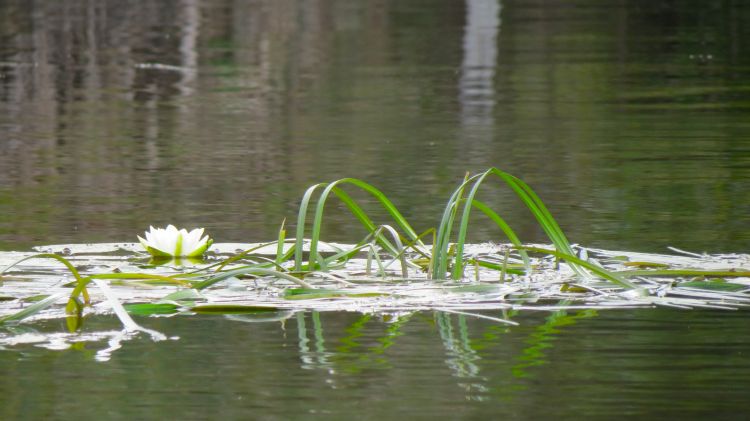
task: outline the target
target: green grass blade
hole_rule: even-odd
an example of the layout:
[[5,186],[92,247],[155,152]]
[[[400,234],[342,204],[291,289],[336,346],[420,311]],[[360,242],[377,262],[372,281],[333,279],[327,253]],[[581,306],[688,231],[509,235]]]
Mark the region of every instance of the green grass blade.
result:
[[458,206],[463,196],[464,189],[479,176],[467,177],[459,187],[455,189],[444,209],[438,228],[435,242],[433,246],[433,254],[432,279],[445,279],[447,272],[449,256],[449,252],[450,236],[453,230],[455,217],[458,210]]
[[89,304],[90,300],[86,285],[91,281],[84,279],[70,261],[58,255],[50,253],[43,253],[24,258],[17,261],[0,271],[0,276],[15,266],[25,261],[36,258],[44,258],[56,260],[64,264],[74,277],[76,280],[77,286],[74,291],[76,295],[70,298],[76,298],[80,295],[83,295],[85,303]]
[[[315,268],[318,247],[325,205],[329,196],[332,192],[341,198],[339,185],[347,184],[355,186],[368,193],[376,199],[392,217],[396,223],[405,233],[407,238],[414,239],[418,238],[417,234],[391,201],[379,190],[373,186],[363,181],[353,178],[344,178],[328,184],[318,199],[314,217],[311,237],[309,265],[311,269]],[[365,224],[366,228],[371,232],[374,228],[374,224]],[[362,220],[362,215],[366,216],[363,212],[357,214],[358,219]],[[348,202],[344,201],[349,207],[353,201]],[[355,209],[362,209],[357,206]],[[299,230],[298,232],[298,241],[299,239]]]
[[300,208],[298,212],[296,232],[295,253],[295,271],[302,271],[302,259],[304,247],[304,240],[305,226],[309,204],[316,189],[326,185],[325,183],[320,183],[312,186],[307,189],[300,204]]
[[303,287],[313,289],[314,287],[308,283],[300,279],[288,274],[274,270],[253,266],[246,266],[222,272],[194,285],[193,288],[197,290],[202,290],[221,281],[234,277],[244,275],[271,276],[290,281]]
[[658,270],[630,270],[617,272],[618,275],[626,277],[639,276],[674,277],[750,277],[750,271],[734,270],[705,270],[683,269],[674,269]]
[[31,316],[49,307],[63,297],[67,295],[67,293],[59,293],[48,297],[29,306],[13,314],[0,317],[0,325],[10,322],[16,322]]
[[[372,232],[378,229],[375,224],[365,212],[346,192],[336,186],[332,191],[336,194],[339,199],[345,204],[350,211],[368,231]],[[396,253],[395,246],[385,239],[375,235],[376,239],[385,249],[394,254]]]
[[[512,229],[497,213],[484,203],[474,200],[472,205],[481,211],[494,222],[499,227],[514,246],[520,247],[522,244],[520,240]],[[527,253],[523,250],[518,250],[521,256],[527,271],[531,269],[530,262]]]
[[107,273],[103,274],[97,274],[91,275],[87,278],[94,279],[113,279],[120,280],[124,279],[131,280],[141,280],[146,279],[162,281],[169,284],[174,284],[179,286],[188,287],[192,284],[189,282],[177,279],[173,277],[161,275],[142,273]]
[[475,179],[473,184],[466,198],[460,221],[456,244],[456,253],[452,276],[454,280],[460,279],[463,273],[463,254],[471,209],[478,190],[484,180],[491,172],[488,170]]
[[552,241],[558,250],[570,255],[574,254],[569,242],[561,229],[544,204],[535,192],[524,182],[516,177],[511,175],[496,168],[491,168],[490,171],[499,177],[509,185],[529,209],[540,224],[541,227]]
[[278,307],[268,306],[225,304],[208,304],[191,307],[190,311],[201,314],[233,314],[264,313],[275,312],[280,310]]
[[285,290],[284,294],[284,298],[288,300],[324,299],[327,298],[361,298],[370,297],[389,296],[389,293],[377,292],[353,292],[344,290],[326,289],[317,289],[295,288]]
[[263,248],[269,246],[277,244],[277,241],[260,244],[228,258],[222,262],[210,267],[217,266],[215,270],[217,272],[221,271],[225,267],[230,264],[246,257],[253,252]]
[[[456,256],[452,274],[454,279],[460,277],[463,271],[463,251],[471,208],[474,204],[474,198],[486,178],[493,175],[498,177],[509,186],[530,211],[546,234],[555,246],[557,250],[569,255],[574,254],[569,242],[559,226],[539,197],[525,182],[503,171],[493,167],[480,174],[469,179],[473,184],[467,196],[461,217],[456,244]],[[579,276],[589,276],[586,272],[580,269],[577,264],[570,265]],[[505,231],[510,228],[504,221],[497,224]],[[447,250],[447,244],[441,244],[441,250]],[[465,188],[466,182],[459,189]],[[449,233],[447,228],[443,233]]]
[[285,241],[286,234],[285,225],[286,219],[283,219],[281,225],[278,235],[277,241],[277,245],[276,258],[275,260],[276,264],[280,265],[285,261],[283,260],[284,254],[283,250]]
[[130,303],[128,304],[123,304],[123,307],[128,313],[141,316],[177,314],[179,312],[181,307],[179,305],[171,303]]
[[602,267],[580,259],[573,255],[555,250],[551,250],[533,247],[523,247],[521,248],[527,251],[541,253],[551,255],[580,266],[589,270],[600,277],[626,289],[639,289],[638,286],[623,278],[616,273],[608,271]]

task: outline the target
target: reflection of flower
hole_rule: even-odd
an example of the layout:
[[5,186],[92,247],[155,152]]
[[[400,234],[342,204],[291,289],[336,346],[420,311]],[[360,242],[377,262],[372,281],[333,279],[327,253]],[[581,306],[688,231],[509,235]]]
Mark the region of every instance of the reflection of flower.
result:
[[150,227],[150,230],[145,232],[146,240],[138,236],[141,243],[148,252],[154,256],[159,257],[200,257],[210,246],[214,241],[207,236],[201,238],[204,231],[203,227],[188,232],[184,229],[177,230],[173,225],[168,225],[165,229]]

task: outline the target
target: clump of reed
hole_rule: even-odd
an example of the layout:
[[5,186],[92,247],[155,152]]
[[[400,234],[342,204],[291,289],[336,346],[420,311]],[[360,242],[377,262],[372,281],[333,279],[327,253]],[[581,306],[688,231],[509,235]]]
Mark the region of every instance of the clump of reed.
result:
[[[438,308],[451,311],[531,308],[536,300],[547,306],[556,299],[577,306],[602,308],[606,307],[667,305],[680,307],[699,306],[732,308],[750,303],[747,285],[725,280],[750,277],[750,272],[740,268],[706,270],[699,267],[646,262],[636,268],[603,251],[597,251],[597,258],[590,257],[587,249],[572,245],[540,197],[522,180],[497,168],[491,168],[478,174],[466,176],[449,197],[437,227],[418,234],[390,199],[379,189],[361,179],[349,178],[313,185],[304,192],[297,215],[294,239],[288,239],[283,222],[274,241],[256,245],[233,255],[210,259],[193,270],[168,273],[155,266],[136,272],[81,273],[70,260],[58,254],[45,253],[28,256],[3,270],[0,275],[30,259],[50,259],[62,263],[74,279],[63,291],[41,297],[21,310],[0,316],[0,325],[14,323],[45,310],[66,297],[65,313],[70,331],[80,329],[85,311],[91,304],[90,283],[96,283],[128,330],[142,330],[126,314],[247,313],[310,309],[325,310],[352,309],[352,300],[370,300],[359,308],[402,308],[411,309]],[[483,187],[492,180],[507,187],[517,196],[550,240],[552,248],[524,244],[500,213],[478,199]],[[334,245],[321,240],[326,207],[333,198],[340,201],[367,232],[360,242],[348,245]],[[466,251],[474,245],[465,243],[474,211],[481,213],[504,234],[508,244],[485,252]],[[117,299],[106,292],[109,284],[121,286],[152,285],[171,285],[174,289],[157,300],[144,300],[134,288],[133,295],[120,309]],[[388,224],[376,223],[354,195],[366,194],[387,212],[391,220]],[[247,288],[245,300],[222,295],[220,283],[249,280],[256,283]],[[252,294],[259,282],[265,287],[277,288],[274,298]],[[681,283],[689,286],[674,292]],[[424,293],[433,294],[425,301]]]

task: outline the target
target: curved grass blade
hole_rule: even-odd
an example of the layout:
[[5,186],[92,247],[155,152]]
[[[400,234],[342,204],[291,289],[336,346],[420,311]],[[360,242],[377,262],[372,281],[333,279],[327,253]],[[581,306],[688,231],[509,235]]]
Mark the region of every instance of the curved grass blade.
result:
[[323,213],[328,197],[332,192],[338,196],[340,200],[344,203],[360,222],[364,224],[368,231],[375,231],[375,225],[359,205],[354,202],[349,195],[338,187],[340,184],[351,184],[365,191],[374,197],[392,217],[396,223],[406,234],[407,238],[414,240],[418,238],[416,233],[396,207],[382,192],[370,184],[355,178],[342,178],[326,185],[318,200],[313,219],[312,234],[310,242],[310,267],[314,269],[320,235],[321,227],[323,223]]
[[[336,187],[332,190],[336,196],[345,204],[350,211],[370,233],[378,229],[378,227],[360,206],[343,190],[340,188]],[[396,255],[400,249],[397,245],[394,245],[384,237],[377,235],[375,237],[376,241],[390,253]],[[411,241],[419,241],[418,237],[414,237]],[[395,237],[400,237],[397,233]]]
[[479,177],[478,175],[469,177],[468,174],[464,181],[453,193],[449,199],[444,211],[437,230],[436,239],[433,246],[433,254],[432,279],[445,279],[448,268],[450,235],[452,234],[456,214],[458,210],[458,205],[462,199],[464,190],[469,184]]
[[77,285],[75,290],[77,293],[75,297],[82,294],[86,304],[90,303],[90,298],[86,286],[90,281],[86,281],[80,274],[70,261],[58,255],[50,253],[42,253],[24,258],[17,261],[0,271],[0,276],[15,266],[25,261],[36,258],[44,258],[56,260],[64,264],[74,277],[76,279]]
[[[218,272],[228,265],[232,263],[242,259],[253,252],[268,246],[278,244],[277,240],[272,242],[263,243],[249,249],[243,251],[235,255],[228,258],[221,262],[216,265],[213,265],[209,267],[218,266],[215,270],[215,272]],[[283,243],[277,247],[281,247],[283,250]],[[207,267],[202,270],[208,269]]]
[[74,332],[78,330],[82,327],[83,323],[83,310],[86,305],[76,298],[70,298],[67,303],[65,307],[66,319],[66,325],[70,333]]
[[[455,191],[444,212],[444,216],[439,231],[436,263],[435,278],[445,277],[447,270],[448,240],[453,227],[453,219],[458,203],[463,191],[469,184],[473,184],[466,198],[460,221],[456,244],[455,262],[452,275],[455,280],[463,274],[463,252],[471,208],[476,205],[474,198],[485,179],[492,175],[497,176],[511,188],[531,212],[547,236],[551,239],[557,250],[569,255],[573,254],[570,244],[559,226],[536,193],[525,183],[519,179],[503,171],[493,167],[480,174],[469,178]],[[489,215],[506,233],[513,232],[502,219],[496,219]],[[573,263],[572,268],[579,276],[588,276]]]
[[645,293],[643,289],[621,277],[616,273],[611,272],[599,266],[580,259],[575,256],[555,250],[551,250],[534,247],[524,247],[521,248],[527,251],[548,254],[578,265],[589,270],[600,277],[613,283],[621,287],[628,289],[640,290]]
[[316,189],[325,185],[325,183],[320,183],[309,187],[305,192],[302,199],[298,213],[296,232],[295,255],[295,271],[300,272],[302,269],[302,260],[304,240],[305,224],[306,221],[308,208],[313,195]]
[[[372,234],[373,238],[377,239],[382,237],[382,231],[386,231],[391,235],[394,245],[394,250],[390,251],[394,258],[386,264],[382,265],[378,256],[377,255],[377,251],[372,243],[368,255],[369,256],[375,255],[381,270],[381,273],[384,274],[386,268],[399,259],[401,266],[402,278],[408,278],[408,263],[404,254],[405,250],[399,235],[395,229],[388,225],[380,225]],[[369,257],[368,259],[368,269],[369,267]],[[418,268],[415,264],[414,266]]]
[[[496,223],[508,238],[512,244],[518,247],[522,246],[522,243],[510,226],[493,210],[485,204],[474,199],[472,205],[481,211],[494,222]],[[531,267],[527,253],[523,250],[518,250],[521,256],[527,271],[530,271]]]
[[68,294],[66,293],[57,293],[33,304],[15,313],[0,317],[0,325],[10,322],[17,322],[33,315],[53,305],[57,301]]

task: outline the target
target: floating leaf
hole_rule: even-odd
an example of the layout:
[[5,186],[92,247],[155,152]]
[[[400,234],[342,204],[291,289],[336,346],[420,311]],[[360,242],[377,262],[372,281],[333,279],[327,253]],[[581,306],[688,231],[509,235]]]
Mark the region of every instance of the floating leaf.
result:
[[450,288],[449,291],[455,293],[495,293],[500,290],[500,286],[491,284],[480,284],[478,285],[466,285]]
[[23,298],[22,301],[30,303],[33,303],[38,302],[44,300],[50,296],[47,294],[39,294],[41,295],[36,295]]
[[180,308],[179,305],[171,303],[134,303],[130,304],[124,304],[123,306],[127,311],[129,313],[142,316],[160,314],[173,314],[178,312]]
[[190,308],[191,311],[204,314],[234,314],[257,313],[261,313],[274,312],[279,310],[279,308],[270,306],[232,305],[234,304],[215,304],[211,305],[203,305]]
[[587,293],[590,291],[589,290],[580,286],[573,284],[571,284],[566,282],[564,283],[563,283],[560,290],[561,292],[576,293]]
[[230,320],[247,323],[259,323],[283,321],[289,318],[295,314],[295,311],[289,310],[280,310],[276,312],[243,313],[231,314],[226,314],[225,317]]
[[205,301],[206,299],[198,290],[194,289],[187,289],[183,290],[179,290],[173,293],[167,295],[160,300],[159,303],[170,302],[186,302]]
[[717,280],[713,281],[691,281],[680,283],[676,287],[689,288],[693,288],[717,291],[735,292],[744,290],[749,288],[747,285],[731,283],[721,280]]
[[340,298],[344,297],[357,298],[387,296],[391,294],[379,292],[352,292],[344,290],[326,289],[291,288],[286,290],[284,294],[284,298],[290,300],[316,299],[325,298]]
[[670,266],[669,265],[661,263],[649,262],[631,261],[633,262],[626,262],[625,261],[624,266],[632,267],[645,268],[667,268]]

